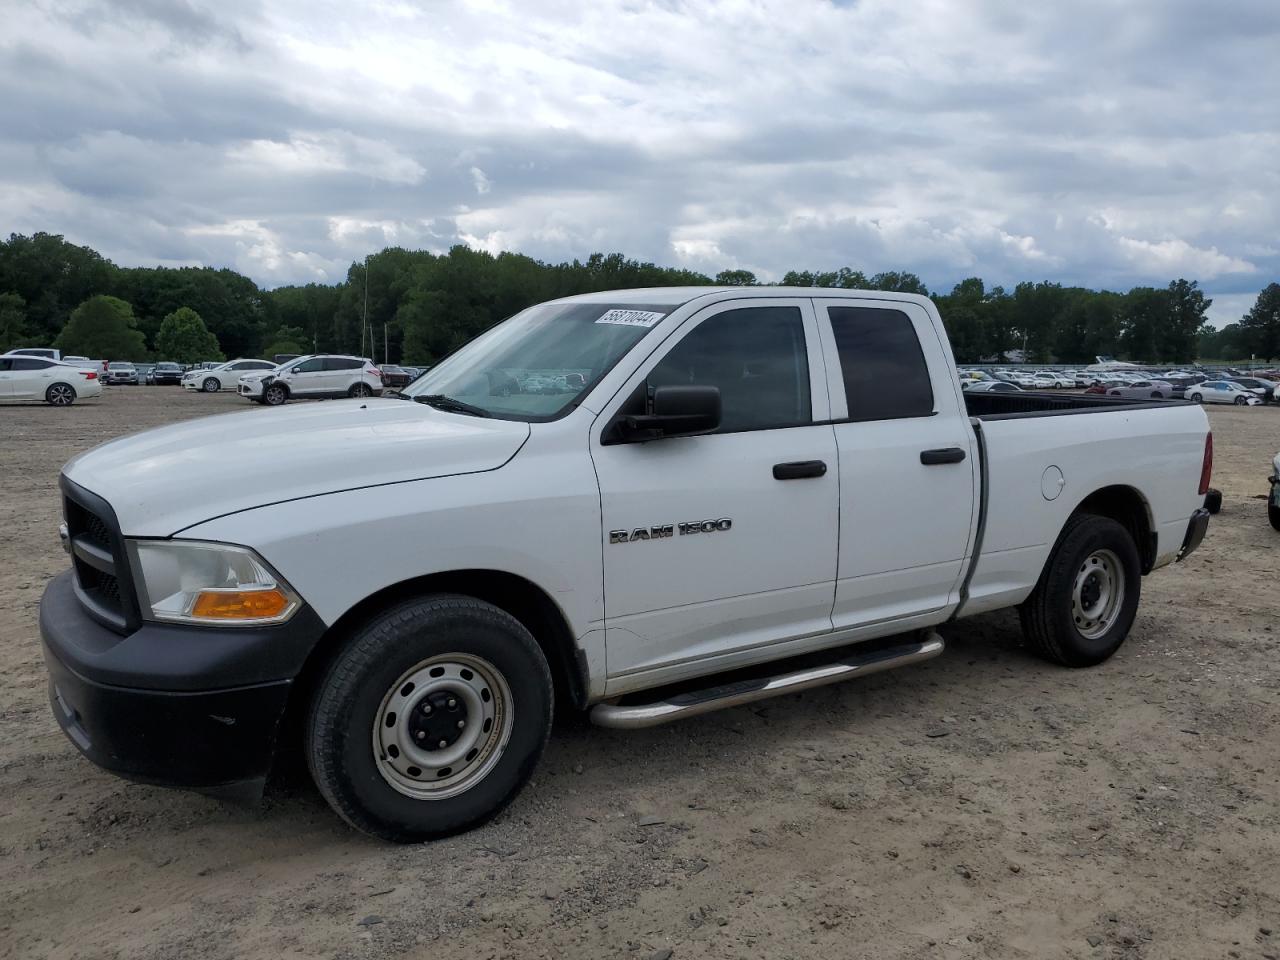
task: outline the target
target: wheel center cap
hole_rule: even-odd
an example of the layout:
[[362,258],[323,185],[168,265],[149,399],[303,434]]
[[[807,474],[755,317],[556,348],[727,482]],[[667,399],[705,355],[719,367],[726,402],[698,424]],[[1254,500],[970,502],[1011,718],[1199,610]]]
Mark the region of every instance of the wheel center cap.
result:
[[1087,577],[1081,589],[1081,602],[1084,607],[1089,608],[1093,607],[1099,600],[1101,593],[1101,579],[1098,574],[1094,573]]
[[438,750],[445,749],[455,743],[462,735],[466,727],[468,716],[465,700],[457,694],[444,690],[437,690],[429,693],[415,706],[408,720],[409,735],[425,750]]

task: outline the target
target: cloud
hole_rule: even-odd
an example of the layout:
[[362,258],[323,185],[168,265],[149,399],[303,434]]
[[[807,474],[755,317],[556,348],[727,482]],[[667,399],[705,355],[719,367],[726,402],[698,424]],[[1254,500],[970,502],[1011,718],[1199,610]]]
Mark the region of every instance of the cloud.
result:
[[0,216],[10,231],[58,231],[123,263],[196,262],[232,265],[266,284],[341,279],[350,263],[387,242],[439,250],[458,242],[560,260],[606,249],[711,272],[738,266],[773,280],[790,268],[906,269],[942,291],[969,274],[997,284],[1037,278],[1113,289],[1189,276],[1224,302],[1251,295],[1280,273],[1280,134],[1273,107],[1280,97],[1280,8],[1271,0],[1237,0],[1210,8],[1190,0],[1085,0],[1069,5],[1019,2],[752,0],[566,3],[562,0],[478,0],[448,5],[239,0],[19,0],[0,39]]

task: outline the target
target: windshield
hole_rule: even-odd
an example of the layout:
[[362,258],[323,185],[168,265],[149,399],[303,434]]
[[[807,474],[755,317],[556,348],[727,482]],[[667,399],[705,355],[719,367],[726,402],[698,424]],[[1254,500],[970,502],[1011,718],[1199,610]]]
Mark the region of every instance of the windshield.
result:
[[122,362],[113,362],[109,364],[109,369],[120,370],[129,370],[134,369],[134,365],[132,363]]
[[518,420],[551,420],[565,413],[652,327],[675,308],[676,304],[614,304],[594,302],[544,303],[525,310],[477,338],[412,383],[401,395],[409,397],[446,397],[475,407],[494,417]]

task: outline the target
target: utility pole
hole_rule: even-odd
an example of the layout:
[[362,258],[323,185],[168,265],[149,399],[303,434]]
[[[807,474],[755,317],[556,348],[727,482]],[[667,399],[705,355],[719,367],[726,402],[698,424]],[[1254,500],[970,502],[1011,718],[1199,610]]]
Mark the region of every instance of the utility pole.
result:
[[387,325],[384,323],[384,365],[389,364],[388,353],[388,342]]
[[368,326],[367,308],[368,304],[368,254],[366,254],[364,265],[364,300],[362,322],[361,357],[365,352],[365,338]]

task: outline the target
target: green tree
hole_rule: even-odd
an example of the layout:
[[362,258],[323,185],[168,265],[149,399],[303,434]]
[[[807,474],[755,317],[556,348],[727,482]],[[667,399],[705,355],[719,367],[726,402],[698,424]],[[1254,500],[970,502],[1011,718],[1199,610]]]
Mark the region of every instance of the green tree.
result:
[[1206,322],[1207,310],[1213,301],[1205,297],[1197,282],[1180,278],[1170,283],[1167,289],[1167,315],[1161,331],[1162,335],[1159,352],[1160,359],[1180,364],[1196,360],[1198,335]]
[[0,352],[17,347],[28,346],[29,333],[26,320],[25,301],[21,296],[15,293],[0,294]]
[[216,337],[205,325],[203,320],[196,311],[188,307],[181,307],[163,318],[155,339],[156,352],[159,359],[191,364],[209,360],[222,361],[224,357]]
[[879,291],[909,293],[928,296],[928,291],[925,285],[916,274],[908,272],[887,271],[878,273],[871,277],[867,284],[868,288]]
[[1159,353],[1169,314],[1169,290],[1138,286],[1125,295],[1121,311],[1121,330],[1119,340],[1122,353],[1132,361],[1155,363],[1160,361]]
[[758,281],[753,271],[738,269],[724,270],[718,273],[715,278],[715,284],[723,286],[753,286],[758,285]]
[[1261,291],[1253,307],[1242,318],[1240,328],[1245,342],[1253,354],[1269,361],[1280,356],[1280,283],[1272,282]]
[[302,328],[294,326],[282,326],[269,336],[267,345],[262,349],[262,357],[269,359],[279,354],[290,354],[299,355],[309,352],[311,342]]
[[53,344],[64,353],[81,355],[104,360],[140,360],[146,356],[145,338],[139,330],[130,304],[113,296],[97,295],[86,300],[73,311],[68,322]]

